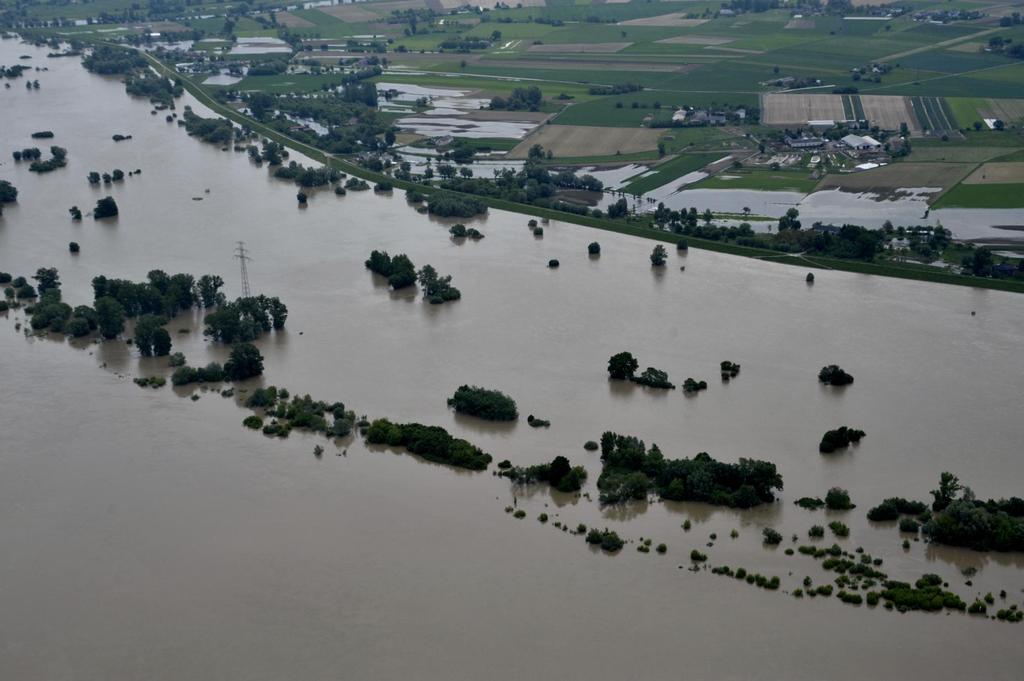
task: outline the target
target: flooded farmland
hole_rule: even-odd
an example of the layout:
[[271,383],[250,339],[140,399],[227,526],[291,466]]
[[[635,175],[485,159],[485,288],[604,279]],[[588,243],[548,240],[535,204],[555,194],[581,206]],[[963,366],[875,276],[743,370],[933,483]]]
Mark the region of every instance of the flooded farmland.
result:
[[[812,524],[840,518],[851,527],[841,545],[884,557],[888,574],[911,582],[925,572],[939,573],[963,598],[1006,589],[1008,603],[1022,603],[1024,557],[913,543],[906,551],[893,524],[872,525],[863,513],[887,496],[926,499],[943,469],[953,471],[981,497],[1021,495],[1020,347],[1024,337],[1024,297],[1008,293],[823,271],[809,288],[802,269],[693,250],[656,272],[648,265],[652,242],[554,221],[535,239],[522,215],[497,211],[470,223],[487,237],[467,244],[449,239],[448,222],[420,215],[401,198],[316,191],[301,209],[292,184],[274,178],[243,155],[199,143],[125,93],[117,79],[90,75],[75,60],[45,60],[45,51],[3,41],[0,64],[31,53],[43,88],[0,90],[0,129],[6,142],[0,176],[20,189],[0,218],[0,270],[27,275],[46,265],[60,269],[65,301],[91,303],[90,279],[100,274],[141,280],[152,269],[223,275],[229,298],[242,294],[232,250],[243,239],[253,258],[248,268],[254,291],[282,297],[290,311],[287,329],[258,341],[268,366],[261,382],[344,403],[359,414],[436,424],[519,466],[563,456],[588,469],[592,500],[538,489],[515,490],[503,478],[445,468],[350,437],[315,459],[312,435],[272,440],[240,426],[247,411],[213,391],[137,388],[130,378],[168,371],[162,359],[142,359],[125,343],[94,344],[25,336],[23,312],[0,313],[0,379],[6,391],[0,437],[0,677],[22,679],[133,678],[519,679],[536,674],[575,678],[958,678],[1017,679],[1021,669],[1020,627],[958,614],[898,613],[789,596],[805,574],[827,581],[819,562],[781,551]],[[786,484],[778,502],[748,512],[675,501],[602,508],[595,502],[599,457],[581,447],[607,430],[637,435],[674,458],[706,451],[725,462],[747,456],[776,462]],[[362,265],[373,248],[402,253],[452,276],[463,300],[437,307],[382,285]],[[497,425],[454,415],[444,401],[463,382],[501,389],[552,426]],[[709,390],[693,397],[607,381],[607,357],[627,349],[680,384],[687,376],[709,380]],[[535,518],[543,512],[568,525],[607,526],[634,543],[644,536],[669,545],[665,556],[626,550],[611,557]],[[67,167],[39,176],[10,161],[10,149],[32,146],[31,132],[43,129],[69,151]],[[772,593],[688,566],[690,549],[704,550],[713,561],[780,576],[782,589]],[[198,317],[172,320],[173,346],[197,366],[228,352],[202,338]],[[860,446],[829,458],[816,451],[822,431],[846,424],[868,431]],[[847,488],[858,508],[844,513],[802,511],[793,500]],[[69,206],[89,207],[109,193],[121,206],[117,220],[70,222]],[[834,362],[856,375],[856,383],[841,391],[817,384],[817,370]],[[108,187],[88,185],[85,174],[117,168],[144,172]],[[717,380],[720,360],[741,362],[742,374],[726,385]],[[787,536],[782,548],[763,547],[760,530],[770,525]],[[528,512],[522,521],[503,513],[509,503]],[[602,245],[600,259],[586,256],[594,239]],[[970,587],[960,572],[977,568]]]

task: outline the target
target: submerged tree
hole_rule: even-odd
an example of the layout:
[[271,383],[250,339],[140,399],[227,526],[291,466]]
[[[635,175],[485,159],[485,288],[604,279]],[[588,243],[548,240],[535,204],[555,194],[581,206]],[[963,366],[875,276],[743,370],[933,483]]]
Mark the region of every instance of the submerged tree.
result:
[[196,283],[196,290],[199,299],[203,306],[209,308],[224,302],[224,295],[218,291],[224,284],[223,280],[220,276],[207,274],[202,276]]
[[116,202],[112,197],[108,196],[97,201],[93,214],[94,219],[99,219],[116,216],[120,213]]
[[[170,338],[163,326],[168,320],[163,315],[144,314],[135,322],[135,329],[134,342],[143,356],[162,356],[170,353]],[[157,338],[159,330],[163,332],[158,343]]]
[[440,276],[434,268],[428,264],[419,270],[418,279],[423,290],[424,296],[432,304],[438,304],[452,300],[458,300],[461,296],[461,292],[451,284],[451,275]]
[[249,343],[239,343],[233,347],[229,358],[223,367],[226,377],[230,380],[236,381],[262,375],[263,371],[263,357],[257,348]]
[[638,362],[631,353],[624,351],[611,356],[608,362],[608,371],[610,378],[624,380],[631,379],[639,366]]
[[33,277],[37,282],[38,291],[41,295],[51,291],[55,291],[59,292],[61,284],[57,268],[39,268]]
[[124,325],[125,313],[124,309],[117,300],[109,296],[105,296],[96,300],[95,305],[95,310],[98,327],[102,336],[107,339],[112,339],[117,337],[124,329]]
[[666,248],[662,245],[659,244],[654,247],[650,256],[652,266],[659,267],[665,265],[667,256]]

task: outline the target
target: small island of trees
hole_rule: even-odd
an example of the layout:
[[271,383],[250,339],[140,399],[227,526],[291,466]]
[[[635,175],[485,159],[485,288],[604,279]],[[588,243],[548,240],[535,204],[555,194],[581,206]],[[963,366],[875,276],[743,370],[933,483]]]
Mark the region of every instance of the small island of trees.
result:
[[[292,428],[323,434],[330,438],[339,438],[350,434],[355,423],[355,414],[339,401],[331,403],[314,399],[309,395],[293,397],[289,402],[290,395],[287,390],[270,386],[265,388],[259,388],[251,393],[245,403],[247,407],[263,414],[263,419],[258,415],[249,416],[242,422],[245,426],[254,429],[259,429],[267,436],[282,438],[288,437]],[[264,424],[264,419],[268,419],[268,423]]]
[[409,451],[430,461],[473,470],[485,470],[493,457],[466,441],[453,437],[443,428],[436,426],[426,426],[418,423],[398,424],[385,419],[377,419],[370,424],[366,431],[366,441],[371,444],[384,444],[394,447],[404,447]]
[[414,265],[407,255],[401,254],[392,257],[385,251],[379,251],[373,250],[369,259],[365,261],[365,266],[374,273],[386,277],[390,286],[396,290],[414,285],[417,280],[417,273]]
[[186,365],[178,367],[172,375],[172,385],[179,386],[197,383],[232,381],[240,381],[262,375],[264,358],[257,348],[251,344],[243,342],[233,346],[229,359],[223,366],[215,362],[209,363],[206,367],[194,368]]
[[473,198],[445,192],[439,192],[427,197],[427,208],[430,214],[445,217],[460,217],[467,218],[487,212],[487,206],[483,202]]
[[587,477],[586,469],[581,466],[572,467],[567,458],[563,456],[557,456],[549,463],[525,467],[508,467],[500,471],[499,475],[507,477],[515,483],[524,485],[540,482],[545,482],[560,491],[568,493],[578,491]]
[[450,228],[449,232],[453,239],[459,239],[468,238],[475,241],[481,240],[484,236],[480,231],[473,227],[467,228],[463,223],[457,223]]
[[774,501],[774,490],[782,490],[783,481],[775,465],[768,462],[742,458],[735,465],[717,461],[704,452],[691,459],[666,459],[655,444],[648,449],[638,438],[605,431],[601,439],[602,473],[597,482],[601,504],[620,503],[632,499],[643,500],[653,488],[664,499],[678,501],[701,501],[713,504],[742,508],[747,508]]
[[429,263],[418,271],[418,280],[423,290],[423,294],[430,304],[440,304],[461,298],[461,292],[455,287],[451,285],[451,275],[441,276]]
[[50,172],[66,165],[67,150],[58,146],[50,146],[51,157],[45,161],[36,159],[30,164],[29,169],[31,172],[44,173]]
[[586,535],[585,539],[588,544],[598,546],[603,550],[609,553],[615,553],[623,548],[624,543],[617,533],[606,528],[602,531],[592,527]]
[[633,354],[624,351],[610,357],[607,368],[610,379],[626,380],[649,387],[661,389],[675,389],[675,385],[669,381],[667,372],[653,367],[648,367],[638,377],[635,373],[639,365]]
[[707,382],[703,380],[698,381],[689,377],[684,381],[683,388],[685,393],[695,393],[707,389]]
[[628,379],[637,384],[653,388],[661,389],[674,390],[676,386],[669,381],[667,372],[653,367],[648,367],[639,376],[632,376]]
[[[168,275],[160,269],[151,271],[146,282],[137,283],[98,275],[92,282],[95,305],[72,308],[61,301],[59,272],[54,268],[40,268],[34,277],[38,284],[40,301],[30,309],[32,328],[37,331],[64,333],[73,337],[84,337],[96,329],[104,339],[112,339],[123,333],[127,317],[138,317],[133,341],[144,356],[169,354],[172,340],[163,325],[181,311],[200,305],[210,306],[220,299],[217,289],[222,283],[219,277],[204,275],[197,284],[192,276],[187,274]],[[19,284],[14,293],[20,298],[36,298],[37,292],[20,276],[14,283]]]
[[17,201],[18,191],[14,185],[8,181],[4,180],[0,180],[0,205],[7,203],[12,203]]
[[119,213],[118,205],[112,197],[108,196],[98,200],[94,209],[93,214],[94,219],[100,219],[117,216]]
[[731,378],[735,378],[740,372],[740,364],[729,361],[722,361],[720,364],[721,376],[722,380],[728,382]]
[[638,362],[631,353],[624,351],[614,355],[609,359],[608,366],[608,371],[610,378],[620,380],[628,380],[632,378],[639,365]]
[[254,340],[263,333],[284,328],[288,314],[287,306],[276,297],[259,296],[241,297],[231,302],[225,302],[204,318],[204,334],[220,342],[227,343],[246,342]]
[[518,413],[515,401],[507,395],[497,390],[492,390],[474,386],[462,385],[457,389],[452,397],[447,400],[447,404],[457,412],[488,420],[499,421],[511,421],[518,419]]
[[856,507],[851,501],[850,495],[847,490],[838,487],[834,487],[829,489],[825,497],[825,506],[830,510],[849,510]]
[[853,376],[847,373],[840,367],[836,365],[829,365],[822,368],[818,375],[818,380],[822,383],[835,386],[842,386],[850,384],[854,382]]
[[924,523],[922,530],[933,542],[950,545],[967,547],[977,550],[1024,551],[1024,499],[1018,497],[984,501],[977,499],[972,491],[961,484],[956,476],[945,471],[941,476],[938,488],[932,491],[933,500],[931,517]]
[[917,516],[925,513],[928,509],[927,505],[923,502],[910,500],[900,497],[893,497],[885,499],[881,504],[870,509],[867,514],[868,519],[876,522],[896,520],[902,515],[913,515]]
[[826,431],[819,445],[819,452],[824,453],[832,453],[840,449],[844,449],[848,447],[853,443],[858,443],[865,435],[865,431],[843,426],[837,429]]

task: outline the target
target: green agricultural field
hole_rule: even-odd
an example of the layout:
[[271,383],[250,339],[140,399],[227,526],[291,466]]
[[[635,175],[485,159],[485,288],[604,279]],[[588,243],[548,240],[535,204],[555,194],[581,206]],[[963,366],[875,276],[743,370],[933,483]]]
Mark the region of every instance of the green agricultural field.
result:
[[655,167],[652,174],[647,174],[643,177],[633,180],[622,188],[624,192],[637,194],[642,194],[662,186],[686,174],[700,169],[709,164],[721,158],[721,154],[694,153],[692,154],[682,154]]
[[978,110],[987,104],[986,98],[974,97],[952,97],[945,100],[957,125],[964,128],[969,127],[976,121],[981,121],[982,117]]
[[713,152],[726,152],[734,148],[753,149],[756,145],[751,141],[741,136],[736,136],[731,130],[721,127],[692,127],[688,128],[669,128],[660,139],[667,153],[692,152],[706,151]]
[[966,184],[960,183],[937,199],[932,208],[1024,208],[1024,184],[1020,183],[1012,184]]
[[476,150],[509,151],[519,144],[523,140],[508,138],[464,138],[459,141],[459,145],[471,148]]
[[915,162],[946,162],[969,163],[974,162],[978,163],[990,160],[1019,160],[1021,159],[1006,158],[1008,149],[1001,147],[989,147],[954,144],[946,142],[935,145],[916,145],[909,159]]
[[1002,162],[1017,162],[1024,161],[1024,149],[1018,149],[998,157],[995,159]]

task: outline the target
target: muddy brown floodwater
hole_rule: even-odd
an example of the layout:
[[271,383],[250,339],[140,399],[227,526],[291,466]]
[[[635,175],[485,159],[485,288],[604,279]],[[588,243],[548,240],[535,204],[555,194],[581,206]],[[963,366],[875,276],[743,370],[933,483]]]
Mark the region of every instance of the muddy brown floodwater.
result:
[[[358,413],[442,425],[500,458],[527,465],[563,454],[588,468],[593,496],[600,460],[581,446],[608,428],[658,443],[667,456],[755,457],[777,462],[786,482],[780,502],[748,513],[696,504],[662,503],[603,509],[586,499],[535,490],[517,493],[522,522],[502,512],[513,496],[508,482],[486,473],[460,472],[351,440],[315,459],[312,435],[273,441],[241,427],[244,410],[213,392],[139,389],[130,377],[168,371],[161,359],[141,360],[123,343],[73,344],[59,338],[31,338],[14,328],[22,313],[0,315],[0,679],[518,679],[530,677],[584,679],[1021,678],[1021,627],[952,614],[900,614],[787,595],[805,575],[827,581],[819,562],[761,547],[761,527],[799,534],[833,516],[794,508],[793,499],[845,486],[859,508],[836,516],[852,527],[844,546],[882,556],[890,576],[908,580],[936,571],[964,598],[1005,588],[1009,604],[1022,602],[1022,555],[978,553],[915,543],[905,552],[895,527],[869,525],[863,512],[889,495],[925,499],[943,470],[951,470],[983,497],[1024,493],[1020,407],[1024,296],[821,270],[809,288],[800,269],[694,250],[657,272],[648,265],[651,242],[554,222],[536,240],[522,215],[494,211],[473,223],[487,238],[459,244],[448,238],[447,224],[418,214],[399,197],[315,192],[306,209],[296,207],[295,188],[237,154],[199,143],[124,93],[119,81],[90,75],[73,59],[45,59],[45,51],[7,41],[0,44],[0,64],[31,53],[42,88],[0,90],[1,176],[18,186],[20,199],[0,216],[0,270],[29,275],[41,266],[58,266],[71,304],[91,303],[90,279],[98,273],[140,279],[151,269],[222,274],[230,298],[241,292],[232,253],[236,240],[246,241],[254,290],[283,298],[291,310],[286,331],[261,339],[269,383],[347,404]],[[361,264],[374,248],[402,253],[452,275],[464,299],[436,308],[410,294],[389,292]],[[444,401],[463,382],[499,388],[516,398],[521,412],[552,420],[549,430],[455,418]],[[709,389],[694,398],[607,382],[606,358],[625,348],[680,383],[688,376],[709,380]],[[668,553],[604,555],[535,518],[542,511],[565,523],[609,526],[631,541],[646,536],[668,544]],[[9,160],[41,128],[69,150],[68,167],[40,177]],[[684,570],[692,547],[708,552],[711,564],[741,566],[783,579],[780,592],[767,592],[727,578]],[[227,352],[203,341],[199,319],[178,318],[170,324],[175,346],[197,365]],[[822,433],[841,424],[868,431],[858,448],[825,458],[816,451]],[[68,207],[88,208],[109,192],[122,208],[117,220],[70,222]],[[144,171],[109,189],[89,187],[85,174],[117,168]],[[846,390],[821,387],[815,373],[834,362],[857,377]],[[722,359],[742,363],[741,376],[725,385],[717,378]],[[971,588],[959,573],[967,565],[979,568]],[[586,244],[601,242],[601,258],[587,258]]]

